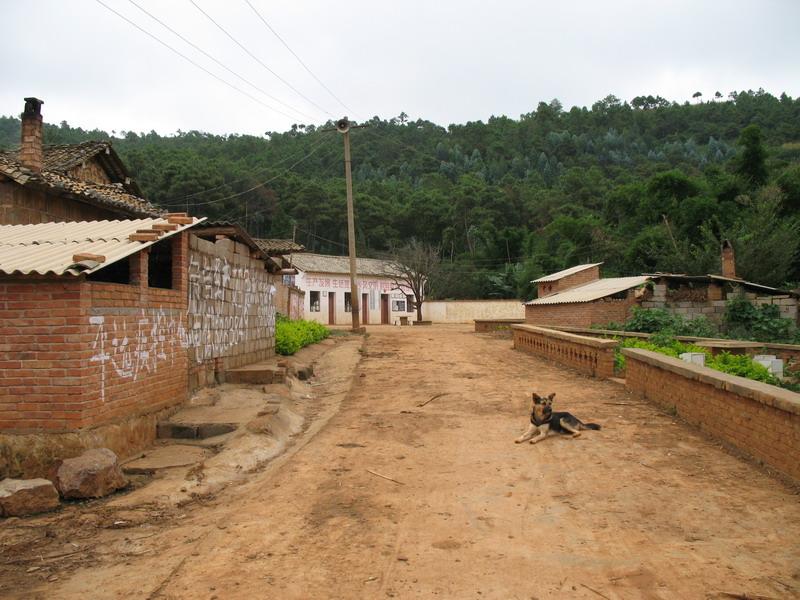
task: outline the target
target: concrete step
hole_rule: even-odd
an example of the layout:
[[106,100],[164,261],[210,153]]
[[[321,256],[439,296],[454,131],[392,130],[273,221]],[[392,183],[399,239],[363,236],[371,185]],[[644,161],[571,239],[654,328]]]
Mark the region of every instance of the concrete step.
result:
[[227,383],[240,384],[264,384],[281,383],[285,382],[286,376],[286,368],[277,366],[274,364],[258,363],[225,371],[225,379]]
[[220,423],[216,422],[208,423],[191,423],[167,421],[158,422],[157,429],[157,438],[164,439],[204,439],[219,436],[234,431],[238,425],[231,423]]

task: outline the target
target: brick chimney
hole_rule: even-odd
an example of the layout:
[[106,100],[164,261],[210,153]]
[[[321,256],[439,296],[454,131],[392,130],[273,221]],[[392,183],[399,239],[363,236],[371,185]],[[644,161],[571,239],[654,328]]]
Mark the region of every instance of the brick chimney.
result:
[[729,240],[725,239],[722,243],[721,253],[722,273],[722,277],[737,278],[735,270],[735,261],[734,250]]
[[42,122],[41,107],[43,101],[33,97],[29,97],[25,99],[25,108],[22,114],[21,135],[20,161],[23,166],[34,172],[41,172],[43,163]]

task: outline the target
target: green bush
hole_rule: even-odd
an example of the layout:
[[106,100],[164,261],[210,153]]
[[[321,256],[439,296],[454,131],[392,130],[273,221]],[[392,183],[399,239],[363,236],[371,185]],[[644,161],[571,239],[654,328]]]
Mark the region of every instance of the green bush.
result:
[[330,331],[327,327],[315,322],[303,320],[290,320],[279,314],[276,319],[275,344],[276,353],[283,355],[291,355],[297,352],[301,348],[311,344],[316,343],[330,336]]
[[[646,333],[652,333],[665,332],[674,336],[713,337],[720,335],[717,326],[705,316],[699,316],[686,321],[680,314],[673,313],[665,309],[644,309],[634,306],[632,315],[622,326],[622,330]],[[613,325],[619,328],[619,324],[609,324],[609,328]]]
[[762,365],[753,361],[751,357],[747,355],[734,355],[727,352],[723,352],[714,357],[707,357],[706,362],[706,366],[719,371],[730,374],[774,385],[779,385],[780,381],[770,373],[768,369]]
[[779,308],[773,305],[756,306],[743,296],[736,296],[727,301],[724,319],[727,337],[738,339],[748,339],[765,342],[794,343],[800,343],[800,332],[791,319],[781,318]]
[[770,373],[769,369],[754,361],[749,355],[734,355],[727,352],[722,352],[715,356],[707,349],[694,345],[682,343],[668,336],[662,332],[653,335],[650,339],[646,340],[630,338],[622,340],[620,344],[615,351],[615,369],[622,372],[625,367],[625,356],[621,353],[621,348],[640,348],[660,353],[676,358],[685,352],[702,353],[706,355],[705,366],[728,374],[739,376],[792,390],[798,391],[798,385],[781,381]]

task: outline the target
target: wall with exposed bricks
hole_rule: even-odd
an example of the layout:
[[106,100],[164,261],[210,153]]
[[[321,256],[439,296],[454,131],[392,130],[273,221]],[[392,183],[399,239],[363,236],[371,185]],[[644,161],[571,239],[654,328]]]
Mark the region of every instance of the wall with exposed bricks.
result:
[[79,202],[69,200],[40,191],[21,186],[8,180],[4,181],[0,175],[0,224],[31,224],[48,222],[73,221],[111,220],[120,218],[119,214]]
[[614,376],[614,352],[617,342],[613,340],[605,340],[572,334],[529,325],[512,325],[514,348],[523,351],[555,361],[596,377],[607,378]]
[[562,304],[530,304],[525,306],[525,323],[544,326],[557,325],[570,325],[580,327],[589,327],[594,324],[603,324],[611,322],[624,322],[630,315],[631,308],[638,304],[632,289],[625,299],[619,299],[603,298],[589,302]]
[[276,288],[263,260],[251,257],[250,247],[230,239],[219,239],[215,243],[191,235],[188,269],[188,338],[190,369],[190,384],[193,388],[224,380],[224,371],[247,364],[264,360],[274,355]]
[[638,349],[623,349],[626,359],[626,383],[628,388],[666,409],[675,410],[680,417],[714,437],[791,478],[800,482],[800,395],[777,387],[722,373],[649,351]]

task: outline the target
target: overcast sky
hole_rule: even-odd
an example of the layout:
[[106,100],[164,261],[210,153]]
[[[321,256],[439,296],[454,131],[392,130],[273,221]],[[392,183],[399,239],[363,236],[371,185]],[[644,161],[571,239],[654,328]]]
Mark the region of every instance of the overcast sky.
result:
[[[219,133],[253,133],[286,130],[293,123],[323,123],[331,115],[355,118],[397,116],[401,111],[445,125],[505,114],[512,117],[534,110],[538,102],[557,98],[566,106],[587,106],[611,93],[625,100],[647,93],[683,102],[698,90],[708,99],[714,92],[763,88],[772,93],[800,96],[800,0],[591,0],[583,1],[525,0],[329,1],[321,0],[249,0],[267,22],[349,109],[345,109],[308,73],[243,0],[194,0],[197,4],[296,92],[248,55],[187,0],[138,0],[134,1],[247,81],[239,79],[140,11],[130,0],[102,1],[230,84],[291,116],[285,116],[214,79],[93,0],[0,0],[2,31],[0,38],[0,115],[20,114],[25,95],[43,98],[45,120],[101,129],[170,132],[195,129]],[[250,83],[284,103],[266,97]]]

